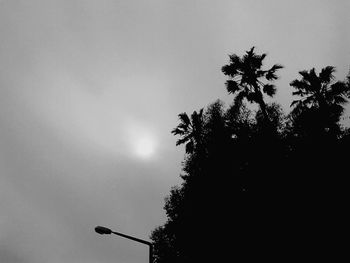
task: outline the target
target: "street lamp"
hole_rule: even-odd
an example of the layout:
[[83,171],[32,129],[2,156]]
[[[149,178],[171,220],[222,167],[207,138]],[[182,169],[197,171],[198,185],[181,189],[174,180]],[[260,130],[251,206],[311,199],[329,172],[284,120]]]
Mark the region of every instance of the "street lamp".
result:
[[153,246],[151,242],[147,241],[134,237],[111,230],[111,229],[102,226],[98,226],[96,227],[95,228],[95,232],[102,235],[107,234],[113,234],[129,239],[140,243],[145,244],[149,246],[149,263],[153,263]]

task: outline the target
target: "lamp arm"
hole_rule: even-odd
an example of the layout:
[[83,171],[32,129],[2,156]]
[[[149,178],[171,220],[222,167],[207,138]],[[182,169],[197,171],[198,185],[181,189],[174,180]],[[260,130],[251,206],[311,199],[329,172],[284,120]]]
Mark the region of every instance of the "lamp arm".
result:
[[125,238],[130,239],[134,241],[142,243],[147,245],[152,246],[152,243],[148,241],[144,240],[134,237],[124,234],[114,231],[112,231],[113,234],[124,237]]

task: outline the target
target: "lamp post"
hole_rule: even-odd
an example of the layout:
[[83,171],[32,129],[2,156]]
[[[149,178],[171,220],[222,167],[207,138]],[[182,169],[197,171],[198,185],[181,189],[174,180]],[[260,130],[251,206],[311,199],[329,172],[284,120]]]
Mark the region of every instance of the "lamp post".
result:
[[134,237],[111,230],[111,229],[102,226],[99,226],[95,227],[95,232],[102,235],[107,234],[113,234],[129,239],[140,243],[145,244],[149,246],[149,263],[153,263],[153,246],[151,242]]

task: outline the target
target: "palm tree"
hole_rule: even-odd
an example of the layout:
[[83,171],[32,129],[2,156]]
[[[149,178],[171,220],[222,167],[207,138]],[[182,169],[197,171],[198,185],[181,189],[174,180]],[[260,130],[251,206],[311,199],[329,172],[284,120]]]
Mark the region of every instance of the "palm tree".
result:
[[237,94],[235,98],[235,103],[240,104],[244,98],[245,99],[252,103],[253,102],[258,104],[265,119],[269,121],[268,114],[266,110],[266,104],[263,97],[263,92],[272,98],[276,92],[276,87],[271,83],[278,78],[276,71],[284,67],[277,63],[267,70],[263,70],[262,67],[266,54],[259,55],[254,53],[254,46],[242,56],[242,58],[234,54],[229,56],[230,60],[229,64],[222,67],[222,72],[230,78],[225,82],[228,93]]
[[321,125],[323,129],[331,129],[335,127],[344,111],[344,106],[347,102],[347,96],[350,91],[350,86],[345,82],[340,81],[334,82],[334,77],[335,67],[331,66],[324,67],[318,75],[313,67],[310,71],[305,70],[298,72],[302,77],[300,80],[296,79],[289,84],[296,89],[292,94],[300,97],[301,98],[292,102],[291,107],[294,107],[293,112],[297,115],[307,111],[316,113],[322,121]]
[[203,108],[198,113],[195,111],[192,113],[191,118],[185,113],[178,114],[180,120],[180,124],[176,128],[171,131],[174,135],[180,135],[181,137],[176,143],[176,145],[186,144],[186,153],[190,154],[202,146],[203,134],[204,127],[203,114]]

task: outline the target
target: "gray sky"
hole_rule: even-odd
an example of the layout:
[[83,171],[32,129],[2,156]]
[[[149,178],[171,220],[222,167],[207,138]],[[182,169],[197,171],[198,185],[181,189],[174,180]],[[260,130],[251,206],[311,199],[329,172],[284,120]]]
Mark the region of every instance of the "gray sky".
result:
[[146,262],[148,249],[144,245],[116,237],[97,236],[92,229],[97,225],[105,225],[124,233],[147,239],[153,229],[164,222],[163,200],[172,186],[179,183],[180,164],[184,153],[183,148],[175,148],[175,140],[169,132],[177,125],[177,114],[184,111],[191,112],[219,98],[229,102],[232,98],[225,93],[225,77],[219,69],[228,62],[228,53],[242,54],[254,44],[258,53],[267,52],[266,66],[281,62],[286,68],[281,70],[276,99],[287,109],[292,99],[288,83],[297,77],[297,71],[314,67],[318,70],[327,65],[337,66],[337,79],[344,79],[350,67],[350,18],[348,14],[350,4],[349,0],[293,0],[258,1],[238,0],[221,1],[165,0],[142,1],[90,0],[1,0],[0,5],[0,263],[101,263],[110,262],[129,263]]

